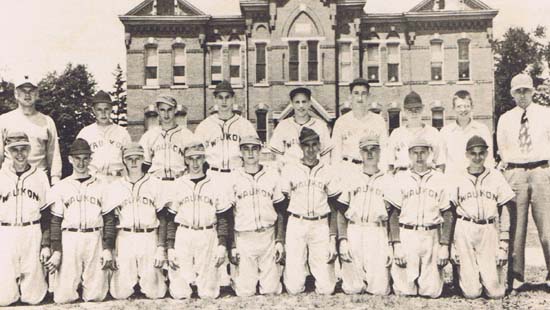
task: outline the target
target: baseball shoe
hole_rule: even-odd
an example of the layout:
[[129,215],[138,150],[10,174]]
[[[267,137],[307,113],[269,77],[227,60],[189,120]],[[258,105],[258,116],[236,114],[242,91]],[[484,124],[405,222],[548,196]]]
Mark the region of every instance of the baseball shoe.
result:
[[519,294],[524,288],[525,286],[525,282],[514,279],[512,285],[512,287],[510,292],[510,296],[515,296]]

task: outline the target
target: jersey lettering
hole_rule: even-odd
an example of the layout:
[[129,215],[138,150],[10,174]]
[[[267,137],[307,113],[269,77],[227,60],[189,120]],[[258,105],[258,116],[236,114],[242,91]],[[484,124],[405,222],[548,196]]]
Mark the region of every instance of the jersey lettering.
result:
[[67,208],[69,207],[76,202],[82,203],[83,202],[98,206],[100,208],[102,207],[102,203],[100,198],[99,200],[97,197],[85,195],[75,195],[77,196],[72,196],[67,199],[64,203],[64,204]]
[[498,202],[498,195],[489,191],[480,190],[476,192],[470,191],[468,192],[463,194],[461,193],[458,197],[458,202],[461,203],[468,199],[485,198]]
[[37,201],[39,201],[39,195],[31,190],[26,188],[17,188],[10,192],[9,192],[4,196],[5,195],[0,195],[0,201],[3,203],[7,202],[10,197],[26,196],[30,199]]

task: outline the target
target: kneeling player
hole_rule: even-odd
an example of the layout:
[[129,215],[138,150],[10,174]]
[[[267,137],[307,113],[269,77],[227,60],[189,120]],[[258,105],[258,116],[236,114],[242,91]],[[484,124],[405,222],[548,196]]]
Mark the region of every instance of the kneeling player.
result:
[[46,174],[40,169],[32,166],[27,162],[31,147],[28,136],[24,133],[9,133],[5,140],[6,148],[12,159],[11,165],[5,164],[0,172],[0,198],[0,238],[1,242],[0,259],[0,306],[7,306],[21,299],[23,303],[36,304],[43,300],[47,290],[47,286],[41,262],[45,263],[50,256],[48,226],[50,217],[46,202],[46,194],[49,190],[49,183]]
[[380,157],[380,144],[377,136],[363,137],[359,143],[360,152],[362,159],[362,171],[356,171],[343,180],[343,190],[339,200],[343,205],[339,205],[338,224],[338,232],[340,255],[342,262],[342,290],[348,294],[358,294],[364,291],[378,295],[386,295],[390,293],[389,267],[391,263],[391,249],[388,244],[388,214],[383,197],[383,190],[392,185],[388,175],[378,168]]
[[449,254],[450,227],[452,223],[452,219],[446,181],[442,173],[429,167],[427,161],[432,148],[430,144],[422,138],[416,138],[409,146],[409,154],[413,169],[397,174],[394,179],[396,183],[384,192],[384,198],[390,205],[390,238],[393,244],[394,256],[394,264],[391,269],[394,292],[399,295],[419,295],[434,298],[440,297],[443,286],[442,268],[448,263]]
[[278,188],[278,172],[274,169],[268,169],[259,164],[261,146],[261,142],[256,136],[248,136],[241,139],[240,148],[244,164],[244,168],[233,173],[234,224],[235,238],[230,258],[233,264],[238,265],[235,269],[236,273],[233,277],[233,286],[238,296],[250,296],[256,294],[256,287],[259,281],[260,294],[279,294],[282,290],[279,268],[276,264],[283,259],[284,247],[283,214],[287,201]]
[[175,180],[173,189],[175,197],[171,201],[168,211],[171,215],[168,220],[168,232],[167,230],[170,289],[171,296],[176,299],[190,298],[192,291],[190,285],[194,283],[197,287],[198,295],[202,298],[215,298],[219,296],[219,279],[217,268],[224,263],[227,252],[228,221],[231,215],[231,207],[230,200],[225,198],[220,191],[221,185],[205,174],[205,152],[203,144],[195,142],[190,144],[184,149],[185,162],[189,173]]
[[90,175],[89,166],[92,152],[88,143],[84,140],[79,138],[74,141],[69,150],[69,160],[73,168],[73,174],[59,182],[52,188],[51,223],[51,240],[53,253],[46,266],[51,272],[59,270],[55,278],[54,291],[54,302],[59,303],[73,302],[79,298],[77,290],[79,285],[82,285],[82,300],[87,301],[101,301],[105,298],[108,291],[108,274],[106,269],[112,269],[112,251],[116,234],[114,210],[103,207],[103,187],[96,177]]
[[505,292],[506,275],[503,268],[507,261],[507,255],[510,223],[509,218],[509,203],[514,197],[514,193],[502,174],[498,170],[484,167],[488,146],[485,140],[478,136],[473,136],[467,143],[466,157],[469,161],[469,166],[464,172],[457,176],[456,185],[453,191],[452,202],[456,207],[457,218],[451,260],[459,266],[459,283],[464,296],[468,298],[476,298],[481,295],[483,288],[489,298],[502,298]]
[[318,133],[307,127],[303,127],[300,134],[299,140],[303,153],[303,157],[299,163],[289,163],[283,167],[281,179],[281,191],[286,194],[290,199],[288,210],[289,214],[288,225],[286,229],[286,262],[284,274],[284,281],[287,291],[291,294],[297,294],[305,291],[306,269],[306,264],[309,265],[311,273],[315,279],[316,292],[320,294],[332,294],[335,288],[334,261],[336,257],[336,209],[337,199],[340,193],[336,186],[336,179],[330,167],[320,162],[318,156],[320,152],[320,139]]
[[141,291],[149,298],[155,299],[164,297],[166,290],[166,283],[161,269],[165,259],[166,217],[164,213],[161,181],[149,174],[144,174],[141,169],[144,161],[144,148],[137,143],[131,143],[124,146],[122,150],[123,163],[126,168],[127,176],[112,183],[107,192],[105,203],[108,209],[115,208],[118,219],[118,230],[116,242],[116,264],[117,270],[113,272],[110,283],[110,291],[112,296],[117,299],[126,299],[134,293],[134,286],[139,283]]

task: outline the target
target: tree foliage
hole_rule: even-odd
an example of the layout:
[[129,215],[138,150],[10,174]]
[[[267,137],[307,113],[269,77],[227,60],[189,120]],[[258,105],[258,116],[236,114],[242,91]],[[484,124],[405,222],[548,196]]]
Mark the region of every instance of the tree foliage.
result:
[[0,82],[0,114],[3,114],[17,108],[17,103],[15,99],[14,92],[14,88],[15,90],[14,84],[1,79]]
[[125,85],[126,81],[124,78],[124,73],[119,63],[117,66],[113,74],[115,78],[115,82],[113,86],[114,91],[109,93],[113,99],[113,112],[111,118],[114,123],[119,125],[123,127],[127,127],[127,98]]

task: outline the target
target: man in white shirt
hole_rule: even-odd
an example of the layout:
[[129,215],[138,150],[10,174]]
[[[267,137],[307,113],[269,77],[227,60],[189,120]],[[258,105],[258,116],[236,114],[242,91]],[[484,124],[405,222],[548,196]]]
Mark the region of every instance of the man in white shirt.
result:
[[[532,207],[532,212],[542,246],[547,268],[550,269],[550,193],[548,189],[550,185],[550,170],[549,166],[550,152],[550,110],[532,102],[532,98],[534,90],[531,77],[526,74],[518,74],[511,80],[511,92],[517,106],[500,117],[497,129],[497,142],[502,162],[500,166],[505,169],[504,175],[516,194],[514,201],[515,208],[511,208],[511,230],[509,280],[513,294],[522,289],[524,283],[525,257],[525,243],[527,227],[529,203]],[[546,285],[550,288],[550,275],[546,274]]]

